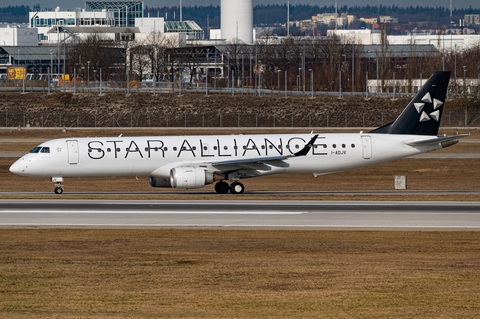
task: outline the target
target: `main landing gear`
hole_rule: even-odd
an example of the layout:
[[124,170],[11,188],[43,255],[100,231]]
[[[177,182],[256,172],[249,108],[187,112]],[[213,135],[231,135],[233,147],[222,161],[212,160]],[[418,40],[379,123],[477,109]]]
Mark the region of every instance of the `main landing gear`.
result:
[[56,183],[56,186],[54,190],[55,194],[62,194],[64,190],[63,191],[63,187],[62,183],[64,179],[62,178],[64,177],[52,177],[51,180],[52,182]]
[[229,190],[231,194],[241,194],[244,192],[245,188],[243,184],[239,182],[233,182],[233,183],[229,185],[226,181],[221,181],[215,184],[215,191],[220,194],[225,194],[229,192]]

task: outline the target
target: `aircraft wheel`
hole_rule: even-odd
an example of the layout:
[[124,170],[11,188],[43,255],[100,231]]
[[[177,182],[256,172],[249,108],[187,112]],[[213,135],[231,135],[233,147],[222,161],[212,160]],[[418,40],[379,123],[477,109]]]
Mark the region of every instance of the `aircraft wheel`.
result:
[[63,192],[63,188],[61,187],[56,187],[54,191],[56,194],[62,194]]
[[242,194],[244,192],[245,188],[243,184],[239,182],[235,182],[230,185],[230,192],[233,194]]
[[215,191],[220,194],[224,194],[228,193],[229,189],[229,186],[227,182],[222,181],[215,183]]

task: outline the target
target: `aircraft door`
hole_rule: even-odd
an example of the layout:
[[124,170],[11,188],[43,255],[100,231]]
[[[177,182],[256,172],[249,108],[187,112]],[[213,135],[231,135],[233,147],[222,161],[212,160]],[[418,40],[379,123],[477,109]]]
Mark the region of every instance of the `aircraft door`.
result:
[[72,165],[78,164],[79,160],[78,143],[78,141],[76,140],[67,140],[68,158],[68,163]]
[[371,137],[369,136],[362,136],[362,150],[363,158],[366,159],[371,159],[372,157],[372,148]]

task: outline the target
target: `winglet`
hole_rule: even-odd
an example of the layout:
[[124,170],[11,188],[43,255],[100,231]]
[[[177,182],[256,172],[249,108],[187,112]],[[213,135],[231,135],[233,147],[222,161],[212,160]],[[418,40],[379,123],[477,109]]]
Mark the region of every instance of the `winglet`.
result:
[[315,134],[310,141],[305,145],[303,149],[298,152],[293,154],[294,157],[300,156],[304,156],[308,154],[309,150],[310,151],[314,144],[318,136],[318,134]]

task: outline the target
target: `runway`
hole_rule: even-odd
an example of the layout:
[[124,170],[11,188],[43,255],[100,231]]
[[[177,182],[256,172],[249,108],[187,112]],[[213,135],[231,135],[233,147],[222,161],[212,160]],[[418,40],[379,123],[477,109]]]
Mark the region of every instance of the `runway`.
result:
[[331,229],[366,230],[480,230],[480,202],[380,202],[368,201],[242,201],[129,201],[71,200],[0,200],[0,228],[35,228],[39,227],[80,228],[240,228],[267,229]]

